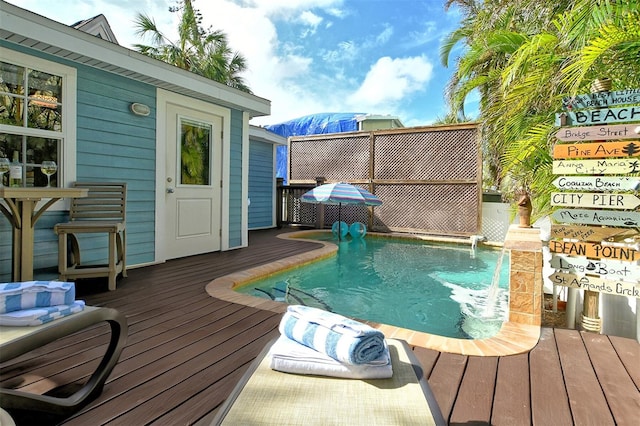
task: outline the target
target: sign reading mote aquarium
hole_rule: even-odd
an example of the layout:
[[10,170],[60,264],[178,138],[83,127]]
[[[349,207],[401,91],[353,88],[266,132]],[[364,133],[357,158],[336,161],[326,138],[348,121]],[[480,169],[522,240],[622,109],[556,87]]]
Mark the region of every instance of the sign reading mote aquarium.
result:
[[594,258],[602,258],[624,260],[624,261],[635,262],[640,259],[640,253],[633,248],[613,245],[605,245],[598,243],[590,243],[563,241],[557,241],[553,240],[549,242],[549,248],[551,252],[560,253],[577,256],[582,256]]
[[617,228],[597,226],[573,225],[553,224],[551,227],[551,238],[572,239],[595,242],[600,242],[612,238],[621,239],[634,236],[638,233],[635,230],[626,228]]
[[601,278],[608,279],[619,280],[637,283],[640,279],[640,267],[637,263],[631,262],[624,262],[606,259],[598,260],[593,260],[581,257],[571,257],[561,254],[554,254],[551,259],[550,263],[551,267],[565,273],[569,273],[579,275],[591,274],[600,276]]
[[617,295],[640,298],[640,289],[636,283],[632,283],[621,281],[606,280],[601,278],[586,276],[580,276],[568,273],[557,272],[549,276],[549,277],[554,284],[557,285],[592,291]]
[[640,89],[626,89],[624,90],[609,92],[600,92],[578,95],[571,97],[563,97],[563,105],[564,109],[573,108],[579,109],[584,108],[603,107],[628,104],[640,104]]
[[562,112],[555,114],[555,126],[576,125],[592,125],[613,123],[620,122],[636,122],[640,121],[640,106],[629,106],[617,108],[606,108],[591,110]]
[[551,195],[551,206],[579,207],[619,209],[633,209],[640,205],[640,199],[631,194],[611,193],[573,193],[553,192]]
[[562,223],[579,224],[601,225],[619,227],[636,227],[640,226],[640,212],[597,211],[584,209],[560,209],[553,212],[551,216],[554,220]]
[[623,142],[588,143],[572,144],[556,144],[553,149],[553,158],[558,159],[594,158],[631,157],[640,155],[640,141],[627,141]]
[[556,174],[626,174],[640,172],[640,158],[622,158],[620,159],[584,160],[553,160],[552,167],[552,172]]
[[553,184],[556,188],[566,190],[585,190],[589,191],[620,190],[636,190],[640,185],[640,178],[624,177],[611,177],[589,176],[573,176],[569,177],[565,176],[557,177],[553,182]]
[[582,141],[605,140],[632,139],[637,137],[640,132],[640,126],[637,124],[620,124],[616,125],[596,126],[574,127],[562,128],[556,132],[555,137],[562,141]]

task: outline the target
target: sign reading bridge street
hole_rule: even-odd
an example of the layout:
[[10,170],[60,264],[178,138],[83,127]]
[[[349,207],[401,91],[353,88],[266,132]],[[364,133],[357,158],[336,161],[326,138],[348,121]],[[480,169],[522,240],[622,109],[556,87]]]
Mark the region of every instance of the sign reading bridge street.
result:
[[577,193],[553,192],[551,195],[551,205],[555,206],[576,207],[602,208],[617,209],[635,209],[640,203],[640,199],[633,194],[609,193]]
[[595,191],[612,190],[616,191],[623,190],[636,190],[640,185],[640,178],[624,177],[610,177],[588,176],[580,176],[570,177],[563,176],[556,178],[553,182],[553,184],[556,188],[566,190],[580,190]]
[[608,107],[616,105],[633,104],[640,104],[640,89],[627,89],[623,90],[610,92],[599,92],[577,95],[573,97],[563,97],[563,109],[573,108],[577,109],[584,108],[595,108]]
[[634,158],[630,159],[626,158],[618,159],[584,160],[553,160],[552,167],[552,172],[555,174],[625,174],[640,172],[640,158]]
[[640,106],[626,106],[628,107],[593,109],[595,110],[572,111],[555,114],[555,126],[574,125],[586,125],[590,124],[594,125],[621,122],[636,122],[640,121]]
[[638,284],[621,281],[615,281],[587,276],[580,276],[568,273],[556,272],[549,276],[553,284],[563,286],[603,293],[640,298],[640,289]]
[[564,223],[575,224],[604,225],[618,227],[640,227],[640,212],[599,211],[583,209],[558,209],[552,213],[551,217],[558,222]]
[[638,283],[640,279],[640,266],[634,262],[622,262],[608,259],[594,260],[581,257],[571,257],[561,254],[554,254],[551,259],[550,264],[552,268],[554,268],[560,272],[576,274],[581,276],[587,274],[597,275],[605,279],[621,280],[629,282]]
[[595,126],[573,127],[568,127],[560,129],[556,132],[555,137],[562,141],[583,141],[606,140],[632,139],[637,137],[640,132],[640,125],[636,124],[619,124],[617,125]]
[[569,144],[556,144],[553,149],[553,159],[597,158],[628,157],[640,156],[640,141],[625,141],[623,142],[589,143]]

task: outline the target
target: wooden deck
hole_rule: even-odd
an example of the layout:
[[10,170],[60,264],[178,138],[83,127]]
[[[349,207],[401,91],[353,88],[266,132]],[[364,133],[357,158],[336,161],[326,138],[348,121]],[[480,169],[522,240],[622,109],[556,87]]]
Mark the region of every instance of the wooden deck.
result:
[[[76,415],[66,419],[12,412],[17,424],[114,425],[145,425],[209,424],[217,409],[266,342],[278,333],[279,314],[209,297],[204,290],[206,284],[217,277],[315,248],[316,244],[274,238],[278,230],[251,232],[249,248],[172,260],[164,264],[129,270],[129,278],[118,280],[118,291],[108,292],[105,281],[78,282],[78,293],[88,304],[115,308],[126,314],[129,325],[128,343],[101,396]],[[471,357],[415,347],[414,352],[422,364],[425,374],[445,417],[452,424],[533,425],[636,424],[640,415],[640,345],[634,340],[579,332],[571,330],[544,328],[538,345],[528,353],[503,357]],[[56,342],[3,365],[0,377],[3,386],[17,386],[39,393],[65,394],[74,389],[94,370],[108,338],[106,326],[99,326]]]

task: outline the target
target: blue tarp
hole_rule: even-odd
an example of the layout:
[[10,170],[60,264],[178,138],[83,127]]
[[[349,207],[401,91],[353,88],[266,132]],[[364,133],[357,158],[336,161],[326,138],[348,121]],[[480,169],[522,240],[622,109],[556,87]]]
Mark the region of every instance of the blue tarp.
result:
[[[363,113],[318,113],[294,119],[281,123],[263,126],[268,130],[287,138],[291,136],[301,136],[317,134],[349,132],[358,130],[357,116],[365,114]],[[278,146],[276,153],[276,176],[284,178],[286,185],[287,181],[288,160],[287,153],[287,146]]]

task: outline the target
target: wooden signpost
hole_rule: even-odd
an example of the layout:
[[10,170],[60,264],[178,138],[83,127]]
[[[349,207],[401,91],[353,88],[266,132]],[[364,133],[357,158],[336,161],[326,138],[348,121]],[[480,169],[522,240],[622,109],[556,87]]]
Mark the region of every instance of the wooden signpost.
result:
[[640,282],[640,265],[636,262],[623,262],[606,259],[594,260],[581,257],[571,257],[561,254],[554,254],[551,259],[550,265],[560,272],[575,274],[582,276],[586,274],[597,275],[604,279],[610,279],[619,280],[636,283]]
[[640,286],[636,283],[632,283],[621,281],[606,280],[601,278],[586,276],[580,276],[569,273],[555,272],[549,276],[553,284],[596,292],[612,294],[622,296],[628,296],[640,298]]
[[613,245],[605,245],[598,243],[589,243],[565,241],[559,241],[553,240],[548,242],[550,251],[554,253],[562,253],[575,256],[584,256],[594,258],[616,259],[631,262],[635,262],[640,260],[640,252],[632,248]]
[[553,219],[561,223],[578,224],[601,225],[620,227],[631,227],[635,228],[640,227],[640,212],[627,212],[605,211],[578,209],[560,209],[553,212],[551,216]]
[[640,172],[640,159],[636,158],[621,158],[619,159],[581,160],[554,160],[552,164],[552,172],[555,174],[567,174],[571,175],[578,174],[626,174]]
[[636,124],[619,124],[615,125],[595,126],[573,127],[560,128],[556,133],[554,137],[564,142],[579,141],[616,140],[637,138],[640,131],[640,126]]
[[640,205],[640,199],[633,194],[613,193],[581,193],[553,192],[551,195],[551,205],[555,206],[574,207],[601,208],[621,210],[634,209]]
[[574,125],[593,125],[626,122],[636,122],[640,121],[640,106],[626,106],[617,108],[605,108],[589,110],[575,111],[571,111],[555,114],[555,126]]
[[551,227],[551,238],[580,240],[594,242],[599,242],[609,240],[619,240],[637,235],[637,233],[634,229],[622,228],[602,227],[578,225],[567,225],[553,224]]
[[594,191],[612,190],[616,191],[627,190],[631,191],[637,189],[640,185],[640,178],[626,177],[611,177],[589,176],[573,176],[571,177],[561,176],[553,181],[553,184],[556,188],[566,190],[581,190]]
[[559,159],[597,158],[628,157],[640,156],[640,141],[624,141],[622,142],[588,143],[572,144],[555,144],[553,151],[553,159]]

